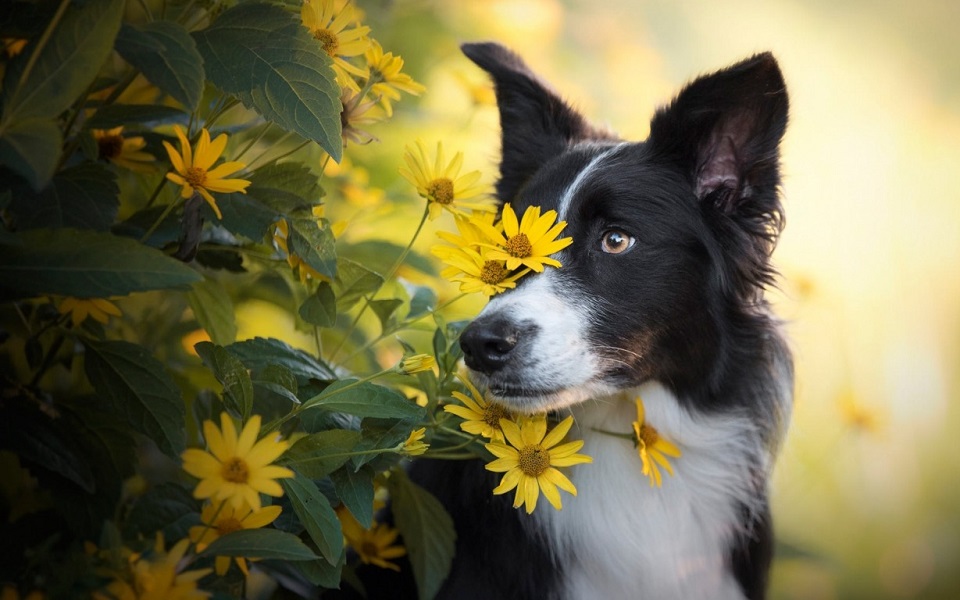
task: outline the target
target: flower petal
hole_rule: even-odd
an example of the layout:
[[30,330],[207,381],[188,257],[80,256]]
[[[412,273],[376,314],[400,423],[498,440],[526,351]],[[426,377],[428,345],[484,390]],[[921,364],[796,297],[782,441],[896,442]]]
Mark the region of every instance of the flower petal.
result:
[[543,439],[541,443],[543,447],[548,449],[551,448],[563,440],[569,431],[573,423],[573,416],[568,416],[554,427]]

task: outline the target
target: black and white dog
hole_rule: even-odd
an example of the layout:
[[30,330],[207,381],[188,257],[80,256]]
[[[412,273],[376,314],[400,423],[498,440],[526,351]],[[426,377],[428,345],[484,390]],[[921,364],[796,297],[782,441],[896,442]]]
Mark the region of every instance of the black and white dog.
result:
[[[574,243],[556,256],[564,266],[522,279],[516,289],[495,297],[463,333],[460,342],[473,377],[504,404],[519,411],[575,415],[572,439],[581,439],[594,462],[567,470],[580,495],[566,498],[562,512],[543,505],[532,516],[511,506],[512,495],[490,496],[499,476],[485,471],[481,462],[417,461],[412,476],[433,492],[453,515],[458,535],[454,567],[439,596],[451,599],[763,599],[773,550],[766,481],[790,415],[793,382],[792,357],[762,294],[776,276],[769,260],[782,227],[778,147],[787,122],[788,101],[784,81],[774,57],[764,53],[692,82],[669,105],[655,113],[646,142],[628,142],[592,126],[534,75],[519,57],[497,44],[465,44],[462,51],[494,78],[502,128],[502,159],[497,194],[521,214],[529,204],[557,211]],[[648,422],[683,451],[660,489],[650,486],[631,442],[596,431],[630,431],[637,395],[644,399]]]

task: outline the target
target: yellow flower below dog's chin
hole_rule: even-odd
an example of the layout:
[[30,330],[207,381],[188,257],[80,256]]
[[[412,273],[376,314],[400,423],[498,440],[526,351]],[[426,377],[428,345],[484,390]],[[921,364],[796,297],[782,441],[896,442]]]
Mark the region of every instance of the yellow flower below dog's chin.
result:
[[658,466],[662,466],[672,477],[673,469],[666,457],[669,456],[677,458],[683,454],[678,447],[661,436],[655,428],[645,421],[645,410],[642,398],[636,398],[637,418],[632,424],[636,440],[638,453],[642,462],[642,474],[650,479],[650,486],[662,487],[662,476]]
[[557,214],[553,209],[541,214],[540,206],[528,206],[519,222],[511,205],[508,203],[503,206],[502,219],[502,232],[484,224],[479,225],[489,238],[497,240],[495,245],[491,245],[487,259],[505,261],[507,269],[512,270],[525,266],[538,273],[543,271],[545,265],[561,268],[561,263],[550,256],[570,245],[573,240],[569,237],[557,239],[566,226],[566,221],[556,222]]
[[504,442],[505,440],[500,423],[503,419],[512,420],[516,417],[511,411],[502,405],[486,400],[480,392],[465,378],[461,378],[470,393],[470,397],[457,391],[452,392],[452,396],[461,402],[463,406],[448,404],[444,406],[444,410],[465,419],[460,425],[461,430],[468,433],[485,437],[493,441]]
[[516,489],[513,507],[524,505],[528,515],[534,511],[541,491],[551,505],[559,511],[562,507],[560,488],[576,496],[577,490],[573,483],[556,468],[592,462],[592,457],[577,453],[585,443],[581,440],[560,444],[572,426],[573,417],[569,416],[558,424],[547,434],[546,416],[520,417],[517,423],[503,418],[500,423],[507,443],[496,441],[486,444],[486,449],[498,458],[486,465],[487,470],[506,473],[500,483],[492,492],[497,495]]

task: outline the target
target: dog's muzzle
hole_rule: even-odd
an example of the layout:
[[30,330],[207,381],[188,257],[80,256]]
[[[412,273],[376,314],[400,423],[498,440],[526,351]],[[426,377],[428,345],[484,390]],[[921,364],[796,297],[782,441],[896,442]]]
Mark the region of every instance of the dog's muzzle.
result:
[[491,315],[487,317],[482,317],[472,322],[461,334],[460,344],[463,351],[466,365],[472,370],[489,375],[501,370],[514,359],[522,342],[534,336],[538,327],[534,324],[519,324],[499,315]]

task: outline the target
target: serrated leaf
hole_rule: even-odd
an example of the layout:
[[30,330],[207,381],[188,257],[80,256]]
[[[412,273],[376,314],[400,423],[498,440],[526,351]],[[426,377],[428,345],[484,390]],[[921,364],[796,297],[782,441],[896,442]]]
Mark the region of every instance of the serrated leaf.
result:
[[128,126],[135,124],[150,126],[172,123],[186,123],[189,118],[188,114],[182,110],[174,107],[152,104],[146,105],[113,104],[98,108],[94,114],[85,124],[85,128],[96,129],[108,129],[123,125]]
[[373,512],[374,490],[373,480],[375,476],[374,471],[368,466],[364,466],[356,471],[348,465],[333,472],[331,478],[338,496],[351,513],[364,528],[371,528],[373,521]]
[[305,210],[318,203],[324,194],[318,182],[318,177],[307,166],[294,162],[270,164],[257,170],[250,178],[251,184],[247,191],[268,206],[284,214],[290,214],[297,210]]
[[203,90],[204,75],[203,60],[198,51],[194,40],[183,26],[171,21],[154,21],[138,26],[123,24],[116,40],[116,51],[130,64],[142,72],[146,79],[191,110],[196,108]]
[[62,139],[60,128],[49,118],[41,117],[17,120],[0,128],[0,164],[5,165],[29,181],[35,192],[43,189],[49,182],[55,172],[61,151]]
[[339,96],[340,89],[335,80],[331,59],[301,23],[299,17],[276,6],[258,3],[245,3],[226,10],[209,28],[192,34],[205,61],[207,74],[213,84],[225,92],[236,95],[244,104],[284,129],[316,142],[339,163],[342,151]]
[[219,224],[232,233],[240,235],[257,242],[261,241],[268,232],[273,224],[280,220],[282,216],[278,211],[266,205],[251,194],[230,193],[223,196],[223,200],[218,202],[222,215]]
[[307,298],[299,308],[299,315],[308,323],[321,327],[332,327],[336,322],[336,298],[330,285],[326,282],[321,282],[316,291]]
[[360,433],[355,431],[338,429],[334,429],[305,436],[288,449],[281,459],[281,463],[312,479],[321,479],[341,466],[351,457],[351,452],[360,439]]
[[228,556],[267,559],[276,559],[294,561],[314,560],[319,557],[295,535],[274,529],[262,528],[260,529],[242,529],[225,534],[214,541],[199,555],[204,556]]
[[144,347],[124,341],[105,341],[83,340],[86,349],[85,370],[88,378],[100,397],[135,430],[152,439],[162,451],[172,457],[178,457],[185,446],[185,409],[179,390],[158,360],[148,353]]
[[193,284],[187,295],[187,300],[198,322],[209,335],[211,340],[218,345],[227,345],[233,343],[236,338],[237,328],[233,303],[229,295],[220,283],[214,280],[206,278]]
[[365,295],[370,294],[378,290],[383,283],[383,277],[377,273],[352,260],[340,259],[338,263],[338,270],[334,288],[337,299],[337,308],[342,311],[347,310]]
[[299,561],[293,564],[294,568],[298,570],[311,584],[329,589],[339,589],[344,565],[346,560],[346,553],[344,552],[336,563],[332,565],[325,560],[307,561]]
[[330,503],[313,482],[303,475],[297,474],[294,478],[282,479],[280,483],[301,523],[316,546],[327,562],[334,566],[343,554],[343,536],[340,523]]
[[245,421],[251,416],[254,398],[254,390],[252,381],[247,369],[241,361],[221,346],[208,342],[200,342],[194,347],[204,363],[223,386],[226,399]]
[[454,554],[456,535],[452,520],[442,504],[429,492],[412,482],[402,470],[395,469],[389,480],[393,512],[397,526],[402,533],[417,584],[419,599],[426,600],[433,598],[448,575]]
[[326,388],[319,394],[303,403],[305,409],[342,412],[353,415],[363,417],[393,418],[407,420],[421,419],[425,413],[424,409],[397,392],[391,389],[368,382],[360,383],[355,379],[339,380]]
[[300,386],[308,384],[311,380],[328,381],[336,378],[336,374],[329,367],[302,350],[293,348],[284,342],[276,339],[259,337],[235,343],[226,348],[239,359],[249,368],[257,374],[269,365],[274,364],[284,366],[295,375]]
[[140,244],[133,240],[100,232],[66,229],[38,229],[4,235],[0,240],[0,297],[11,299],[47,294],[92,298],[127,295],[132,292],[162,289],[182,289],[198,280],[202,277],[193,269],[155,249]]
[[17,195],[11,208],[16,217],[17,230],[22,230],[48,227],[52,228],[67,227],[107,231],[113,223],[119,207],[119,188],[116,183],[116,175],[100,164],[84,163],[61,171],[55,175],[49,185],[38,194],[26,192]]
[[337,275],[337,267],[335,241],[326,220],[320,219],[319,226],[317,218],[302,218],[288,217],[289,231],[288,243],[291,252],[301,258],[311,267],[323,275],[332,279]]

